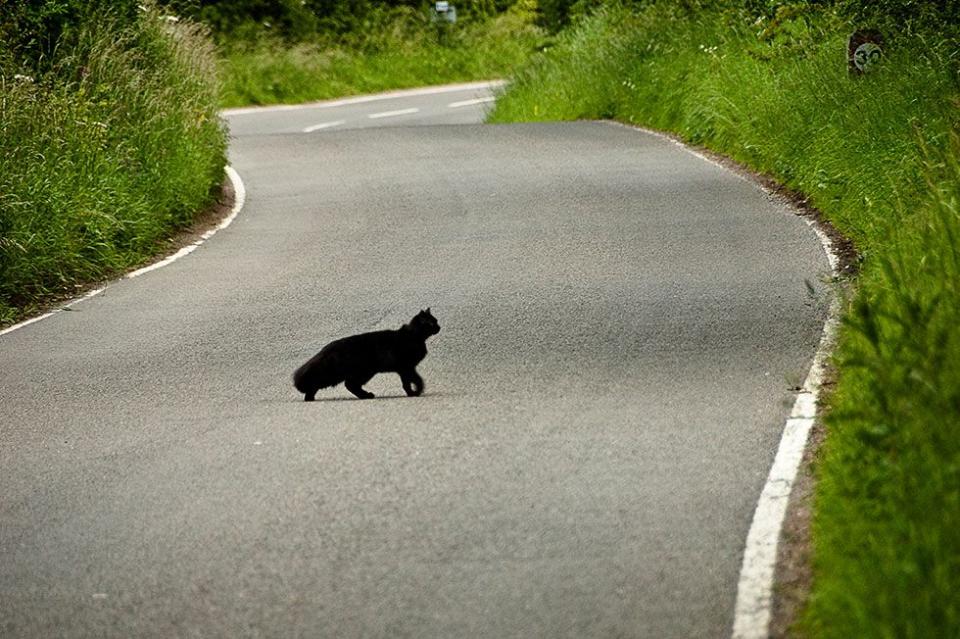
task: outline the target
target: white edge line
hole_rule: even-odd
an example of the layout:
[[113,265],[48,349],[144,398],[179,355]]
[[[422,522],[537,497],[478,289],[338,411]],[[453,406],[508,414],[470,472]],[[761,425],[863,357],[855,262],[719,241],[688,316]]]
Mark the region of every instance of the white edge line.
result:
[[[841,315],[841,303],[838,295],[833,295],[828,313],[810,369],[784,426],[776,455],[759,498],[747,536],[738,584],[731,638],[736,639],[767,639],[772,615],[772,598],[779,540],[790,497],[816,415],[826,362],[835,343]],[[720,163],[696,151],[673,137],[657,131],[613,121],[603,122],[629,128],[672,142],[689,153],[754,185],[767,194],[773,195],[765,186],[724,166]],[[804,218],[817,235],[834,277],[839,276],[839,259],[831,239],[812,219]]]
[[309,126],[302,129],[302,133],[311,133],[320,130],[334,127],[342,125],[346,123],[345,119],[333,121],[325,122]]
[[220,110],[220,114],[224,116],[230,116],[271,112],[310,109],[330,108],[399,98],[426,95],[431,95],[481,89],[495,89],[505,85],[507,81],[501,80],[488,81],[402,90],[368,95],[298,104],[271,105],[265,106],[239,107]]
[[[222,220],[218,226],[203,233],[198,240],[182,248],[175,253],[155,263],[123,275],[120,279],[131,279],[167,265],[192,252],[218,231],[225,228],[231,224],[244,205],[246,194],[244,185],[239,175],[232,166],[226,165],[225,171],[234,189],[234,204],[228,216]],[[96,296],[105,291],[107,287],[105,286],[88,292],[81,296],[68,302],[61,307],[36,317],[31,318],[6,328],[0,331],[0,336],[10,333],[69,309],[76,304]]]
[[[826,360],[833,347],[840,322],[841,305],[838,297],[834,295],[810,371],[786,421],[776,456],[758,501],[746,540],[738,585],[732,634],[732,639],[766,639],[769,635],[769,627],[772,615],[772,602],[779,541],[790,497],[816,415]],[[810,221],[813,226],[832,265],[837,261],[832,249],[832,242]]]
[[414,107],[390,111],[371,114],[367,116],[370,119],[376,119],[400,116],[417,113],[421,110],[418,108]]

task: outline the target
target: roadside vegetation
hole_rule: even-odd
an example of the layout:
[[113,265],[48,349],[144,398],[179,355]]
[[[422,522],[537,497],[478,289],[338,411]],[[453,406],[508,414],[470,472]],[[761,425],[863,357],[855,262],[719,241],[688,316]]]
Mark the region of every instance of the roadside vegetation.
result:
[[[687,141],[719,151],[799,192],[857,246],[861,255],[860,274],[849,288],[840,343],[835,355],[838,383],[826,401],[827,439],[818,457],[814,523],[814,583],[806,609],[793,631],[810,637],[953,637],[960,624],[960,253],[960,56],[957,45],[960,5],[954,2],[890,1],[780,2],[726,0],[690,2],[554,3],[558,34],[555,45],[518,72],[492,114],[492,121],[612,118],[678,134]],[[877,28],[885,37],[884,59],[863,77],[853,77],[847,71],[846,40],[855,28]]]
[[137,2],[76,2],[56,1],[29,3],[0,0],[0,325],[14,321],[54,298],[74,293],[84,284],[106,278],[145,261],[164,248],[163,241],[176,229],[189,224],[198,212],[216,200],[225,162],[226,135],[218,117],[214,51],[202,28],[185,22],[167,21],[154,7],[139,8]]
[[544,31],[535,23],[538,17],[536,0],[459,0],[448,3],[456,8],[456,22],[450,22],[433,10],[435,3],[416,0],[390,2],[373,0],[337,3],[323,2],[262,2],[255,0],[181,0],[172,2],[173,10],[212,26],[218,47],[223,81],[221,104],[226,107],[246,105],[299,102],[433,84],[504,77],[526,61],[543,41]]

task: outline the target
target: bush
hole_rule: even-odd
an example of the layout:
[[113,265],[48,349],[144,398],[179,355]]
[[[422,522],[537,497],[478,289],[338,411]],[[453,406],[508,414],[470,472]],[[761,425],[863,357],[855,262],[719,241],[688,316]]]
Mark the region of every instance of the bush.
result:
[[956,0],[838,0],[837,8],[854,23],[860,26],[879,28],[892,36],[904,32],[923,32],[947,34],[956,34],[960,28],[960,1]]
[[[422,20],[428,20],[432,3],[421,0],[345,0],[334,2],[327,0],[173,0],[169,4],[175,12],[206,23],[211,27],[222,45],[238,39],[256,41],[265,36],[291,43],[339,42],[344,38],[366,38],[372,36],[378,25],[392,21],[394,16],[415,14]],[[454,0],[459,20],[469,22],[491,18],[506,12],[516,4],[517,0]]]
[[136,21],[138,10],[137,0],[35,0],[27,2],[20,0],[0,0],[0,41],[8,57],[6,64],[14,64],[33,75],[42,75],[55,61],[57,48],[70,48],[76,37],[79,26],[104,15],[119,24],[128,25]]

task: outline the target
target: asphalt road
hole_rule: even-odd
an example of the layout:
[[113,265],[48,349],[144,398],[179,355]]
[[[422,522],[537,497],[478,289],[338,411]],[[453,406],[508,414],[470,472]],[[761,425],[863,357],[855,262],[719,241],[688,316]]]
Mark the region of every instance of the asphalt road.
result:
[[[448,106],[487,95],[482,89],[302,109],[230,114],[233,164],[245,181],[249,199],[237,220],[189,256],[0,338],[0,634],[4,637],[729,637],[744,539],[797,384],[806,373],[827,313],[822,276],[830,270],[817,238],[802,220],[752,185],[658,137],[602,122],[480,126],[485,103]],[[328,341],[351,333],[398,326],[428,305],[443,327],[419,369],[426,382],[425,396],[407,399],[396,376],[378,376],[368,386],[379,398],[361,402],[338,386],[306,404],[290,384],[292,371]],[[345,123],[303,133],[308,126],[339,120]],[[414,108],[421,111],[375,118],[369,115]]]

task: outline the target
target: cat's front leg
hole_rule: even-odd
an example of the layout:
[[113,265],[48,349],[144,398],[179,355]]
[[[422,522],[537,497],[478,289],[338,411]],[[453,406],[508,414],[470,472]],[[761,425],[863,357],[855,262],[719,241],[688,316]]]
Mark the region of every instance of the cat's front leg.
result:
[[400,373],[403,388],[408,396],[418,396],[422,394],[424,389],[424,384],[423,380],[415,370],[410,370]]

